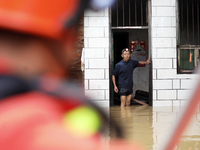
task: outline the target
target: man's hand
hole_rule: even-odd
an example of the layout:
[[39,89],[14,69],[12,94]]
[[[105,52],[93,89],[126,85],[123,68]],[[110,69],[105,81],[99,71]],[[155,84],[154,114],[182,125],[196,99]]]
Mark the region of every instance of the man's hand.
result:
[[118,89],[116,85],[114,88],[114,90],[117,94],[118,93]]
[[150,64],[150,59],[148,58],[146,62],[148,64]]
[[145,65],[146,64],[150,64],[150,59],[148,57],[147,61],[139,61],[138,60],[139,64]]

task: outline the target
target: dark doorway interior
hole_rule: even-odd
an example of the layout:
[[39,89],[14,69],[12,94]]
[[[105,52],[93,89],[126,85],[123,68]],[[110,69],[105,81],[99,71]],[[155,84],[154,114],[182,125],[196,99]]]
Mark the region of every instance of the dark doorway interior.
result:
[[[112,68],[114,68],[115,64],[122,60],[121,53],[122,49],[127,48],[129,48],[129,32],[113,32],[113,53],[114,51],[113,55],[112,64]],[[112,89],[110,94],[111,94],[110,106],[114,106],[114,97],[117,97],[116,93],[113,91],[113,87],[114,89],[112,82],[111,84],[111,89]],[[116,76],[116,85],[118,80]]]
[[127,48],[129,48],[129,33],[127,32],[114,32],[113,35],[113,43],[114,47],[113,45],[114,53],[114,65],[120,61],[121,61],[122,57],[121,58],[121,53],[122,49]]

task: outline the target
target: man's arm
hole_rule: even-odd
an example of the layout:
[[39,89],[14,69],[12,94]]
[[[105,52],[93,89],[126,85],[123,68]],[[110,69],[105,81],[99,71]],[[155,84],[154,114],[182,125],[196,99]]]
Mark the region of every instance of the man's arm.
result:
[[147,61],[139,61],[139,64],[143,64],[141,65],[146,64],[150,64],[150,59],[148,57]]
[[117,94],[118,93],[118,89],[116,85],[115,78],[115,77],[116,76],[112,75],[112,79],[114,86],[114,90]]

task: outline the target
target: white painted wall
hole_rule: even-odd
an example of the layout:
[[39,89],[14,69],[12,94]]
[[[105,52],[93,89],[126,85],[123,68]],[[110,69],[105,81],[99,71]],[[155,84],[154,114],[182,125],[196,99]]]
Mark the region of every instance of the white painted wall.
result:
[[84,15],[84,37],[85,43],[84,47],[85,53],[84,51],[85,65],[85,94],[91,98],[95,103],[102,107],[109,107],[109,22],[108,9],[98,12],[90,11],[86,11]]
[[153,106],[167,105],[171,106],[172,105],[176,105],[180,106],[182,100],[186,100],[190,97],[193,87],[195,80],[196,82],[197,75],[191,74],[177,74],[177,54],[176,45],[177,47],[176,38],[176,0],[167,0],[163,1],[159,0],[152,0],[152,48],[153,70]]

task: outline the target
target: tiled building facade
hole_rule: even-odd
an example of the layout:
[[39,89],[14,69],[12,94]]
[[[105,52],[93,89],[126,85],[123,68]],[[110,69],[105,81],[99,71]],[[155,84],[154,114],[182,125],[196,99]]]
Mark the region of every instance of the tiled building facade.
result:
[[[151,14],[149,14],[150,19],[149,26],[150,36],[149,43],[150,41],[149,53],[149,57],[152,63],[152,83],[152,100],[153,106],[180,106],[189,98],[193,85],[192,83],[196,81],[197,75],[195,74],[179,74],[177,70],[177,35],[178,37],[177,28],[177,6],[178,0],[150,0],[150,10]],[[85,74],[84,79],[85,91],[86,95],[88,95],[100,106],[105,107],[109,107],[110,103],[110,91],[110,87],[111,73],[110,62],[111,48],[110,44],[112,44],[109,9],[98,12],[86,11],[84,15],[84,60],[85,68],[84,72]]]
[[103,107],[109,107],[109,98],[110,100],[109,91],[109,38],[109,16],[108,9],[107,9],[100,12],[95,12],[89,11],[85,12],[84,19],[84,33],[85,47],[84,51],[85,57],[84,55],[85,60],[84,65],[85,63],[85,91],[86,95],[88,95],[99,105]]

